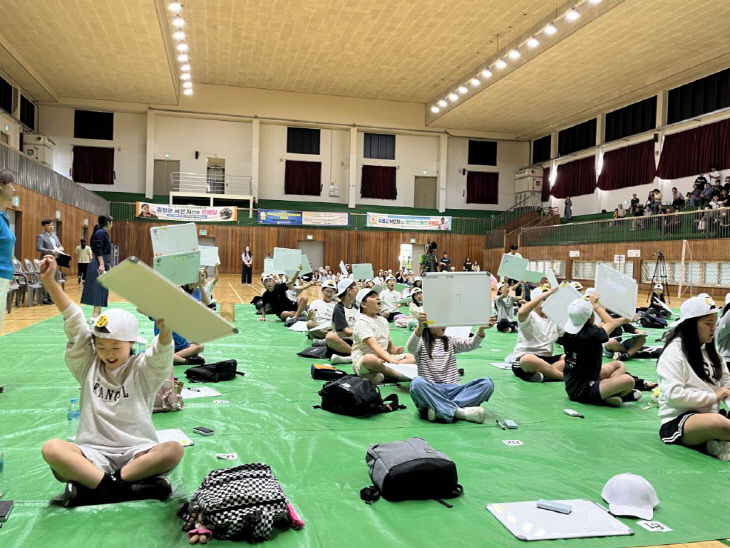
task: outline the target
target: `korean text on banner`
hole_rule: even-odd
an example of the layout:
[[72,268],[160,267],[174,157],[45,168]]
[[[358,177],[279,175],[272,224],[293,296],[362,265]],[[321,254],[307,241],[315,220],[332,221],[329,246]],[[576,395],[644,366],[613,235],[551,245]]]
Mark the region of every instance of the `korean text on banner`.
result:
[[166,204],[156,204],[136,202],[136,214],[137,218],[143,218],[187,222],[195,221],[216,222],[228,222],[237,220],[237,207],[220,207]]

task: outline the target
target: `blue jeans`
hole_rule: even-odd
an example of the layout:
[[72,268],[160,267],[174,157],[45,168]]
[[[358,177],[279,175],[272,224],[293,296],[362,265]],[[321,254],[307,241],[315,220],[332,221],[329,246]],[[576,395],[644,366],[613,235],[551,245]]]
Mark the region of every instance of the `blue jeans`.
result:
[[488,401],[494,390],[494,386],[492,380],[488,378],[479,378],[463,385],[446,383],[440,384],[433,383],[421,377],[415,377],[410,384],[410,394],[413,401],[419,411],[423,412],[430,408],[434,409],[437,419],[441,419],[447,422],[452,422],[455,410],[462,407],[478,406],[483,402]]

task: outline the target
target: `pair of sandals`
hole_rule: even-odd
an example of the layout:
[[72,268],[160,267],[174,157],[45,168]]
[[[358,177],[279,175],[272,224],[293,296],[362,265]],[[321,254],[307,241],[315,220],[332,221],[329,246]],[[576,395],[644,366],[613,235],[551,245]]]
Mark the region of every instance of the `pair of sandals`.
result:
[[212,539],[212,531],[202,526],[199,526],[189,531],[188,532],[188,540],[189,544],[205,544]]

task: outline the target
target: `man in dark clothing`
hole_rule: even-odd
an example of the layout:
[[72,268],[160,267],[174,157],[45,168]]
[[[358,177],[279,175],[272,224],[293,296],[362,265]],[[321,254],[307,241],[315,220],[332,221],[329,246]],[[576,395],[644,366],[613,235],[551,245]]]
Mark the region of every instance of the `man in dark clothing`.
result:
[[421,275],[422,275],[428,272],[438,272],[438,266],[435,254],[437,249],[437,244],[435,241],[425,246],[425,252],[421,259]]
[[451,263],[450,259],[447,252],[444,252],[443,255],[439,261],[439,268],[440,272],[449,271]]
[[293,286],[297,279],[302,266],[300,265],[294,275],[286,283],[276,283],[272,275],[268,274],[263,279],[265,290],[262,296],[262,300],[261,317],[258,321],[266,321],[266,309],[268,304],[271,312],[277,316],[283,321],[289,318],[302,316],[307,304],[307,297],[304,295],[299,295],[297,302],[293,302],[287,295],[287,290]]

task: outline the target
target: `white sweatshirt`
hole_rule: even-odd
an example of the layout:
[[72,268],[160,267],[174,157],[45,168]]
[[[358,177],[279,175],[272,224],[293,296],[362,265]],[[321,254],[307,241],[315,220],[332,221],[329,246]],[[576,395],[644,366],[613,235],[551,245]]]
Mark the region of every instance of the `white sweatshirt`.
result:
[[730,311],[718,320],[715,333],[715,343],[717,351],[725,361],[730,361]]
[[[657,372],[661,393],[659,399],[659,418],[665,423],[688,411],[695,411],[703,413],[718,413],[718,404],[714,391],[722,387],[730,386],[730,375],[724,364],[721,368],[721,377],[719,381],[708,382],[699,378],[690,365],[682,351],[681,340],[677,337],[665,348],[657,363]],[[703,344],[702,354],[706,364],[711,364]]]

